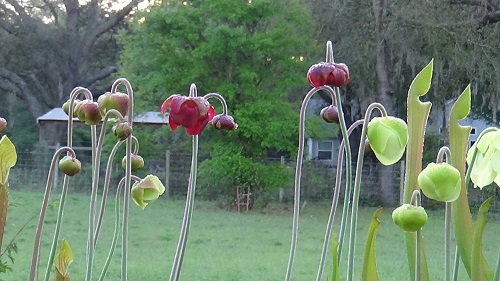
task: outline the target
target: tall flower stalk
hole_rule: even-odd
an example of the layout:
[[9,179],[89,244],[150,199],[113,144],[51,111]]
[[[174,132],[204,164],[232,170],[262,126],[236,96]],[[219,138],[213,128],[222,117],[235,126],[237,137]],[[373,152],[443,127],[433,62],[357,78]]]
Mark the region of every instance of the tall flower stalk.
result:
[[[169,279],[171,281],[175,281],[179,280],[182,265],[190,227],[194,203],[196,186],[199,142],[199,135],[208,123],[210,122],[215,129],[224,130],[233,130],[238,127],[231,116],[227,115],[227,105],[225,100],[219,93],[211,93],[207,94],[202,97],[198,97],[197,88],[195,84],[191,84],[188,97],[177,95],[172,95],[164,101],[161,107],[161,112],[164,114],[168,113],[169,121],[169,125],[172,130],[176,130],[180,126],[184,127],[187,134],[192,136],[192,153],[190,173],[183,217],[177,246]],[[220,101],[224,111],[219,115],[215,115],[215,110],[208,101],[211,97]]]
[[[286,272],[285,281],[291,280],[292,272],[294,261],[298,238],[300,207],[301,173],[303,158],[305,138],[305,112],[309,101],[314,94],[321,90],[327,91],[330,95],[334,104],[337,108],[339,124],[345,144],[347,184],[347,189],[350,189],[352,176],[351,159],[351,153],[349,140],[344,115],[342,109],[342,100],[338,86],[343,86],[349,82],[349,77],[347,68],[344,64],[340,64],[340,71],[336,71],[336,66],[333,60],[333,55],[332,44],[328,40],[326,50],[326,62],[315,65],[311,67],[308,73],[308,79],[314,88],[309,91],[303,100],[300,111],[299,124],[299,128],[298,151],[297,155],[294,185],[294,197],[293,220],[290,251]],[[334,89],[325,83],[333,83]],[[322,267],[320,264],[320,272]]]
[[[127,281],[128,236],[128,220],[131,189],[137,189],[146,188],[150,191],[147,198],[134,198],[134,202],[143,207],[163,193],[165,188],[157,178],[149,175],[143,181],[132,174],[132,156],[138,153],[139,144],[136,138],[132,135],[133,117],[133,92],[130,84],[125,78],[119,78],[112,86],[111,91],[101,96],[97,102],[93,101],[92,92],[79,86],[71,92],[69,100],[62,106],[68,115],[67,146],[60,149],[54,154],[50,168],[36,232],[29,280],[34,281],[38,279],[38,272],[40,253],[40,244],[49,196],[54,180],[57,159],[66,151],[68,155],[59,160],[59,169],[65,173],[52,243],[50,249],[44,280],[49,280],[52,269],[62,223],[66,198],[69,188],[69,177],[77,174],[81,167],[72,148],[73,128],[73,116],[77,116],[80,121],[90,125],[92,148],[92,171],[88,226],[85,280],[92,280],[95,254],[98,238],[103,221],[111,172],[112,162],[119,146],[124,143],[126,144],[124,161],[125,175],[120,184],[119,190],[123,187],[124,200],[121,217],[122,239],[121,280]],[[97,198],[99,186],[99,178],[100,164],[104,137],[107,131],[107,124],[111,116],[117,117],[118,123],[113,126],[112,132],[118,139],[108,159],[102,195],[100,212],[97,212]],[[118,215],[119,209],[116,205],[115,214],[115,229],[109,253],[99,279],[103,281],[113,254],[120,225]],[[123,85],[126,89],[126,94],[116,92],[119,85]],[[151,190],[157,190],[156,196],[151,197]],[[97,136],[97,128],[99,124],[101,128],[99,136]],[[80,94],[86,98],[82,100],[76,99]],[[133,188],[131,186],[132,178],[136,183]],[[131,148],[135,145],[134,152]],[[147,203],[140,201],[145,199]],[[138,192],[140,197],[142,192]]]

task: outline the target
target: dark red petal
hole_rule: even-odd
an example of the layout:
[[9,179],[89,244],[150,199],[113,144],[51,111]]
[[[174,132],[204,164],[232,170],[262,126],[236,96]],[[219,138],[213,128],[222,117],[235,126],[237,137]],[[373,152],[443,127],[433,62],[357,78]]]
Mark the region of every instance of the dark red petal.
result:
[[170,128],[174,131],[178,128],[178,124],[174,122],[173,121],[171,117],[171,115],[169,115],[169,121],[168,123]]
[[185,96],[177,95],[172,95],[169,99],[171,98],[172,100],[168,109],[170,113],[179,113],[180,110],[187,98]]
[[199,114],[199,116],[203,116],[207,114],[207,112],[211,106],[207,99],[206,99],[202,97],[193,97],[192,99],[196,104],[198,108]]
[[207,119],[204,119],[196,124],[195,126],[187,128],[189,127],[186,127],[185,129],[187,134],[190,135],[197,135],[201,133],[205,127],[208,122]]
[[172,100],[170,99],[172,98],[168,98],[162,103],[161,108],[160,110],[162,114],[165,114],[167,110],[167,109],[170,105]]
[[201,133],[209,122],[212,120],[215,115],[215,110],[211,105],[208,110],[208,111],[207,115],[199,119],[198,121],[194,126],[190,127],[186,127],[186,130],[187,134],[192,135],[197,135]]
[[198,110],[194,103],[190,102],[185,102],[181,107],[178,113],[177,114],[171,113],[172,120],[176,123],[185,127],[190,127],[194,126],[199,119]]
[[208,122],[211,122],[214,117],[216,114],[216,112],[213,106],[210,105],[209,109],[208,110]]
[[328,83],[329,76],[335,68],[333,64],[329,63],[321,62],[310,67],[308,71],[307,76],[308,80],[312,86],[318,88],[327,85]]

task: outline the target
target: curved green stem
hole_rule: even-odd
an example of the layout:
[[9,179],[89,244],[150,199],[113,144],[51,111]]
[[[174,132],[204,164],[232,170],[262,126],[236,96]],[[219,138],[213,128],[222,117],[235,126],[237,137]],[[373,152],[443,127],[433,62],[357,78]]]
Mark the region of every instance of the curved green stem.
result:
[[[131,155],[132,139],[130,135],[126,140],[126,149],[125,153],[126,157],[125,178],[125,186],[123,208],[122,231],[122,242],[121,279],[123,281],[127,281],[128,277],[128,271],[127,273],[128,263],[128,221],[129,213],[131,181]],[[119,78],[112,84],[111,93],[116,92],[117,87],[122,83],[126,88],[127,93],[129,96],[127,117],[127,121],[133,129],[133,112],[134,104],[133,91],[129,81],[123,78]]]
[[367,127],[372,113],[374,109],[378,109],[381,113],[383,117],[387,115],[386,109],[379,103],[372,103],[367,108],[362,129],[360,140],[360,145],[358,151],[358,153],[354,185],[353,194],[351,216],[349,244],[348,255],[348,260],[347,281],[351,281],[353,277],[354,265],[355,247],[356,233],[358,214],[358,208],[360,191],[362,171],[363,160],[364,152],[364,146],[362,145],[365,141],[367,131]]
[[[445,267],[445,281],[450,281],[452,277],[451,256],[451,202],[445,202],[445,220],[444,233]],[[444,160],[444,156],[446,156],[446,162],[451,161],[451,153],[449,147],[443,146],[439,151],[437,156],[436,163],[442,163]]]
[[208,100],[210,98],[215,98],[221,102],[223,109],[222,114],[227,114],[227,104],[225,100],[222,95],[221,95],[217,93],[209,93],[205,95],[202,97]]
[[98,238],[100,231],[105,210],[106,203],[110,180],[110,176],[114,157],[118,149],[124,142],[125,141],[118,141],[114,146],[110,153],[107,163],[103,189],[102,193],[101,206],[97,221],[96,228],[94,235],[94,242],[93,246],[95,249]]
[[[116,244],[119,233],[119,222],[120,224],[119,209],[120,202],[119,198],[123,187],[125,182],[125,178],[122,178],[119,183],[116,191],[115,206],[115,219],[114,230],[110,248],[109,252],[102,270],[100,275],[98,281],[100,281],[104,280],[106,274],[113,255],[114,255],[114,251],[116,247]],[[140,181],[140,179],[139,179],[135,179],[133,180]]]
[[[421,240],[417,238],[420,237],[421,233],[421,229],[420,228],[417,232],[417,236],[415,238],[415,246],[416,250],[415,257],[415,281],[420,281],[421,279],[421,272],[422,260],[421,256],[422,252],[421,249],[422,245]],[[419,190],[414,190],[412,194],[411,200],[411,204],[412,204],[417,207],[421,207],[421,195]]]
[[[45,191],[43,199],[36,231],[35,234],[35,240],[33,250],[29,281],[33,281],[37,280],[38,276],[38,268],[39,264],[40,252],[41,237],[49,198],[54,179],[54,175],[56,167],[56,162],[61,154],[64,152],[68,152],[72,157],[76,157],[75,153],[72,148],[68,147],[62,147],[56,151],[52,159],[51,164],[48,175]],[[65,197],[65,190],[63,187],[63,194],[61,198],[61,203]],[[50,258],[48,267],[49,271],[51,267]],[[65,176],[65,183],[66,181],[67,176]],[[46,276],[48,275],[46,272]]]
[[[188,185],[188,189],[186,197],[186,201],[181,229],[179,239],[169,280],[172,281],[177,281],[179,278],[184,255],[187,240],[189,231],[193,208],[195,195],[196,181],[197,166],[198,150],[198,135],[194,135],[192,139],[192,151],[191,168],[189,180]],[[197,96],[196,84],[192,84],[190,88],[190,96],[192,97]]]
[[[98,217],[95,234],[94,235],[94,248],[95,248],[102,224],[103,219],[105,211],[106,204],[109,187],[111,171],[112,169],[113,160],[118,149],[125,141],[118,141],[115,145],[110,153],[107,164],[106,168],[106,172],[104,180],[104,184],[102,194],[101,205]],[[139,146],[137,138],[132,135],[132,139],[134,146],[135,144],[133,154],[137,154]]]
[[[296,162],[294,195],[294,210],[292,226],[292,231],[290,252],[289,257],[285,279],[287,281],[291,280],[291,275],[292,271],[296,248],[298,232],[300,209],[300,195],[301,173],[303,158],[305,138],[305,112],[309,101],[314,94],[321,89],[316,88],[312,88],[306,95],[303,100],[299,116],[299,131],[298,150]],[[329,87],[331,95],[333,100],[333,90]],[[339,109],[339,114],[341,111]]]
[[88,223],[89,223],[87,239],[87,262],[85,280],[90,281],[92,278],[92,273],[94,254],[94,238],[95,212],[95,204],[97,196],[98,182],[99,165],[100,161],[97,157],[98,151],[97,146],[97,132],[96,125],[91,125],[91,132],[92,154],[92,182],[90,199],[89,208],[89,212]]
[[454,262],[453,275],[452,279],[453,281],[457,281],[458,279],[458,272],[460,263],[460,259],[458,246],[455,246],[455,255]]
[[[344,156],[344,149],[345,147],[344,140],[342,140],[339,147],[337,166],[335,183],[334,194],[327,224],[323,246],[321,255],[319,268],[317,274],[316,280],[320,281],[322,278],[326,256],[330,242],[331,236],[331,232],[336,213],[340,191],[340,188],[342,176],[342,168]],[[347,131],[347,134],[349,137],[353,130],[364,123],[364,120],[358,120],[352,124]],[[341,245],[339,244],[339,249],[337,253],[340,251]],[[344,216],[342,216],[344,224]],[[345,200],[343,205],[346,205]],[[338,254],[338,258],[341,256]],[[345,193],[347,194],[347,189]]]

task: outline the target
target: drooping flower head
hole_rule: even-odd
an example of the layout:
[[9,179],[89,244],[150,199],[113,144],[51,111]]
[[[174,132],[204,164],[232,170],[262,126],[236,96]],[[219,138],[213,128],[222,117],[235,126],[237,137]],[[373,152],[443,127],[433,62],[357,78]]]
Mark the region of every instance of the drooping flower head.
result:
[[349,71],[347,65],[342,63],[325,62],[321,62],[310,67],[308,71],[307,76],[308,80],[312,86],[318,88],[327,85],[337,87],[341,87],[346,85],[350,82]]
[[461,190],[461,179],[459,171],[448,163],[429,163],[427,167],[423,170],[422,170],[417,179],[422,192],[429,198],[435,200],[445,202],[453,202],[459,197]]
[[154,201],[160,197],[165,191],[165,187],[157,176],[149,175],[137,183],[132,186],[131,193],[132,199],[134,203],[143,209],[150,203]]
[[471,165],[473,153],[477,146],[477,152],[470,178],[476,187],[482,188],[494,182],[500,187],[500,130],[496,130],[485,134],[468,150],[467,161],[468,165]]
[[180,95],[172,95],[163,102],[161,109],[162,114],[169,113],[169,125],[171,129],[175,131],[179,125],[185,128],[187,135],[196,135],[200,134],[208,123],[212,120],[215,115],[215,111],[212,105],[203,97],[188,97]]
[[399,161],[404,153],[408,139],[408,131],[406,123],[401,119],[390,116],[383,117],[375,117],[369,122],[367,130],[367,137],[373,151],[380,162],[386,166],[391,165]]

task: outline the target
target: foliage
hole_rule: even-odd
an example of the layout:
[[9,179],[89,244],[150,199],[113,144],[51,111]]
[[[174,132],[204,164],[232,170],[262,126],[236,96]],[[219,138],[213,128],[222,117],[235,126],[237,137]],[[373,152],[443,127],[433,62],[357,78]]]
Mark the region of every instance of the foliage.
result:
[[263,196],[267,196],[267,192],[271,192],[276,193],[278,188],[286,188],[292,185],[292,173],[287,167],[282,165],[278,162],[272,163],[261,163],[255,162],[242,154],[242,150],[235,145],[227,144],[223,147],[217,147],[212,152],[212,158],[204,161],[199,168],[199,193],[204,199],[211,200],[215,200],[223,198],[227,205],[231,205],[234,201],[236,190],[236,186],[240,186],[241,189],[245,191],[249,188],[253,199]]
[[315,51],[310,47],[312,22],[307,10],[296,1],[277,1],[261,0],[248,2],[244,1],[216,0],[217,1],[170,1],[150,8],[148,12],[140,12],[135,15],[131,34],[122,34],[121,41],[124,45],[122,60],[122,73],[136,82],[140,108],[157,107],[171,93],[185,93],[191,83],[197,83],[201,93],[219,92],[227,99],[230,113],[240,125],[237,131],[223,136],[226,140],[237,143],[244,148],[243,155],[251,158],[265,155],[268,148],[293,152],[297,131],[292,120],[297,120],[296,106],[288,102],[288,94],[295,88],[303,84],[302,80],[303,74],[307,69],[308,54],[306,50]]
[[422,164],[423,162],[423,167],[426,167],[428,163],[433,162],[435,162],[436,158],[436,155],[440,148],[445,145],[445,143],[441,135],[437,133],[433,132],[426,132],[425,137],[424,144],[425,148],[423,152],[423,157]]
[[[117,70],[118,53],[120,49],[115,38],[116,31],[124,21],[125,17],[138,5],[139,0],[130,0],[127,4],[116,7],[112,1],[104,0],[88,1],[82,4],[75,0],[66,1],[14,0],[0,2],[0,62],[0,96],[12,94],[22,101],[25,108],[22,114],[31,115],[29,127],[34,126],[34,120],[50,109],[61,106],[72,89],[77,86],[87,87],[94,91],[100,92],[109,87],[111,82],[110,77]],[[12,113],[19,119],[17,112]],[[35,142],[34,138],[29,141]]]

